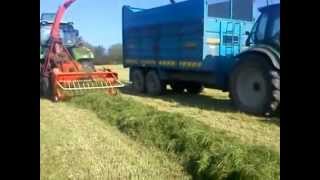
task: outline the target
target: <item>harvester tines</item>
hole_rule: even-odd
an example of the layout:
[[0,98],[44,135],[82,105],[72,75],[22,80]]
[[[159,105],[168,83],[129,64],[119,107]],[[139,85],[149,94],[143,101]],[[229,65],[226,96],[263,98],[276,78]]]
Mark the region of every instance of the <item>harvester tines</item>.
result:
[[55,83],[56,85],[54,91],[55,92],[54,99],[57,101],[63,99],[65,99],[69,97],[82,95],[87,93],[100,91],[105,92],[110,95],[116,95],[118,92],[118,88],[125,86],[117,79],[113,72],[94,72],[89,74],[89,78],[87,73],[60,73],[55,75]]

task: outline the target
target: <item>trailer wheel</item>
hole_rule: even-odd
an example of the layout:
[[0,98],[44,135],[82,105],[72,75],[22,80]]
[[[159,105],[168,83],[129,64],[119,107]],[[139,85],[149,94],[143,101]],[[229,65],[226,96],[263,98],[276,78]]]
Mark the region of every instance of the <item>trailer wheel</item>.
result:
[[231,98],[233,102],[239,109],[241,111],[258,115],[271,115],[277,110],[280,103],[280,75],[278,75],[272,65],[270,65],[265,57],[259,55],[253,54],[249,54],[242,60],[236,66],[232,72],[230,78],[230,92]]
[[42,96],[44,96],[46,98],[51,98],[51,87],[49,78],[45,77],[42,77],[40,82],[41,88],[42,93],[41,91]]
[[154,96],[159,95],[163,92],[165,88],[164,84],[160,79],[158,75],[155,71],[152,70],[148,72],[146,76],[146,90],[148,94]]
[[182,83],[176,82],[172,83],[170,85],[173,91],[173,92],[178,93],[180,94],[184,92],[185,88],[185,87]]
[[132,86],[134,91],[138,93],[140,93],[144,92],[145,88],[145,81],[144,76],[142,70],[136,69],[134,70],[133,70],[131,75],[132,83],[133,83]]
[[188,84],[186,88],[188,93],[193,94],[200,94],[203,90],[204,89],[202,84],[198,83],[192,83]]

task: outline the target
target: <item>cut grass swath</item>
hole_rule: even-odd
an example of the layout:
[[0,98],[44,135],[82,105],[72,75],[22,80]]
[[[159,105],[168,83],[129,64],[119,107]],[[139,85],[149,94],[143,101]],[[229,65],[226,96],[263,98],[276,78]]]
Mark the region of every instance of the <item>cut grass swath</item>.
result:
[[[187,93],[179,94],[172,92],[170,86],[168,86],[167,91],[165,91],[164,95],[155,97],[139,93],[134,93],[130,87],[130,84],[124,88],[120,89],[124,97],[129,97],[145,105],[151,106],[161,111],[180,113],[188,117],[192,117],[196,120],[213,128],[225,131],[228,136],[237,137],[242,143],[249,144],[266,146],[280,153],[280,121],[279,117],[268,118],[256,116],[240,112],[233,106],[229,98],[229,94],[218,90],[205,88],[201,94],[191,96]],[[122,82],[129,82],[129,68],[125,68],[121,65],[113,65],[108,67],[119,73],[119,77]]]
[[264,146],[250,145],[241,143],[237,138],[230,137],[223,131],[211,128],[194,119],[175,113],[162,112],[150,107],[137,102],[130,98],[116,97],[106,97],[99,93],[95,93],[72,99],[71,102],[80,107],[92,110],[97,114],[99,118],[110,124],[115,126],[129,136],[147,145],[153,145],[167,152],[176,154],[180,159],[186,170],[196,179],[255,179],[268,180],[279,179],[280,169],[280,154]]
[[175,159],[168,158],[167,154],[154,147],[146,147],[140,143],[129,138],[112,126],[104,124],[92,111],[74,107],[64,103],[55,103],[45,100],[41,100],[40,123],[40,170],[41,168],[40,176],[42,180],[88,179],[92,180],[99,179],[107,180],[128,179],[153,179],[157,180],[172,179],[186,180],[191,178],[183,169],[183,168]]

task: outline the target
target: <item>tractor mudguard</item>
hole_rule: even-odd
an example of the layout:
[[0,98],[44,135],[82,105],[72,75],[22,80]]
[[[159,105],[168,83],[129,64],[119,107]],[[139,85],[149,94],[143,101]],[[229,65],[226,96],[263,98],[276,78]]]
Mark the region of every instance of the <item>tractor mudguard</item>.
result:
[[254,53],[258,53],[267,56],[270,61],[271,64],[278,70],[280,70],[280,52],[274,48],[268,45],[256,45],[242,52],[235,57],[237,60],[240,59],[241,59],[241,57],[246,55],[247,54]]

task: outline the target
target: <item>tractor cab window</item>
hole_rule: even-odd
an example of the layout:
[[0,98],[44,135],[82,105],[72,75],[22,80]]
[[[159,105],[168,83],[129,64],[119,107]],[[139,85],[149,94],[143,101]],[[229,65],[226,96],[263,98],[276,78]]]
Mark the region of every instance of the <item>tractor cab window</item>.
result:
[[78,30],[74,29],[74,27],[72,25],[68,24],[62,24],[60,27],[61,31],[62,29],[63,35],[63,41],[64,45],[69,46],[71,46],[75,44],[77,40],[78,34]]
[[[62,38],[64,45],[70,46],[75,44],[78,36],[78,31],[73,28],[73,26],[66,24],[61,24],[60,29],[60,35]],[[48,24],[46,25],[42,25],[40,29],[40,36],[41,34],[40,41],[41,45],[46,45],[50,37],[51,27],[52,29],[52,24]]]
[[258,25],[256,33],[256,39],[257,41],[261,41],[265,39],[265,35],[267,28],[268,19],[268,15],[269,14],[266,13],[262,14],[262,15],[258,23]]
[[259,23],[255,23],[248,38],[250,39],[247,40],[249,44],[246,45],[248,45],[253,44],[255,41],[255,36],[257,29],[257,24]]
[[42,45],[46,45],[48,40],[49,40],[50,36],[51,29],[51,25],[47,25],[45,26],[41,26],[40,31],[40,44]]
[[274,16],[271,29],[271,38],[272,38],[277,35],[280,31],[280,13],[278,12],[277,11],[274,15]]
[[43,13],[41,16],[41,19],[42,21],[46,21],[53,22],[55,18],[55,16],[57,14],[53,13]]
[[74,31],[74,29],[72,25],[66,24],[61,24],[60,27],[61,30],[62,28],[62,31],[66,32],[70,32]]
[[[46,45],[50,37],[51,30],[52,26],[52,24],[47,24],[49,25],[40,26],[40,41],[41,45]],[[60,36],[63,37],[64,37],[64,32],[60,27]]]
[[277,35],[280,31],[280,17],[278,17],[274,20],[272,29],[271,33],[271,37],[273,37]]

